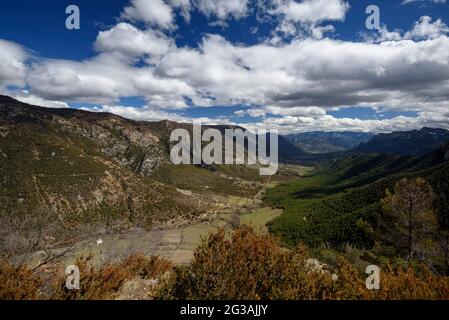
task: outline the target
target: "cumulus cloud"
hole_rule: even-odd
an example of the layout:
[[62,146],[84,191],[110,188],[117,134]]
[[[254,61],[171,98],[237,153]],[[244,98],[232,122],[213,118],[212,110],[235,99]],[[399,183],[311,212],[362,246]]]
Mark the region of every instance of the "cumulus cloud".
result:
[[8,85],[23,86],[25,82],[26,70],[26,60],[28,59],[29,55],[26,49],[19,45],[18,44],[0,39],[0,88]]
[[156,60],[167,52],[174,44],[174,42],[162,33],[151,29],[143,31],[138,29],[132,25],[127,23],[119,23],[118,25],[108,30],[100,32],[94,45],[95,49],[100,52],[120,52],[127,56],[134,58],[148,55],[152,61]]
[[249,103],[259,105],[274,105],[287,108],[316,106],[321,107],[329,107],[375,103],[390,100],[394,94],[396,99],[403,98],[404,108],[408,103],[422,100],[424,91],[436,99],[446,99],[447,82],[448,78],[449,39],[445,37],[422,42],[402,41],[377,44],[344,42],[336,40],[297,40],[287,45],[277,46],[262,44],[247,47],[235,46],[219,36],[208,36],[197,50],[185,48],[170,52],[162,58],[156,69],[157,74],[163,77],[182,80],[190,86],[215,98],[217,103],[233,104],[240,103]]
[[293,0],[278,0],[277,7],[270,12],[277,14],[283,14],[287,20],[298,22],[314,24],[327,20],[338,21],[344,20],[346,13],[350,5],[343,0],[304,0],[301,2],[297,2]]
[[47,108],[69,108],[69,105],[65,102],[61,101],[47,100],[37,96],[31,94],[26,90],[22,90],[22,91],[11,93],[10,94],[13,98],[24,103],[26,103],[32,105],[41,106]]
[[[200,107],[248,105],[249,109],[237,112],[236,116],[247,116],[263,118],[262,126],[273,125],[280,131],[335,130],[339,128],[361,131],[378,131],[409,128],[422,125],[447,126],[449,103],[449,29],[441,19],[433,20],[428,16],[421,17],[409,31],[390,31],[384,26],[375,40],[354,42],[326,38],[325,34],[335,29],[327,21],[343,21],[349,6],[344,0],[302,0],[257,0],[258,6],[274,17],[285,34],[297,35],[298,30],[308,34],[285,41],[263,41],[250,45],[232,43],[220,35],[206,34],[196,46],[177,47],[174,35],[167,31],[175,31],[174,16],[179,11],[187,21],[193,9],[215,20],[239,19],[248,14],[248,1],[166,0],[133,0],[123,11],[122,17],[127,20],[99,33],[94,44],[97,54],[89,59],[79,61],[37,58],[30,59],[28,51],[17,44],[0,39],[0,88],[14,85],[29,89],[29,93],[21,97],[22,101],[59,106],[61,101],[94,103],[103,105],[98,111],[106,111],[141,120],[159,120],[165,118],[184,121],[191,120],[166,109],[185,109],[192,105]],[[328,114],[329,110],[357,106],[378,110],[413,111],[419,115],[383,120],[340,119]],[[144,108],[130,108],[117,105],[121,97],[142,97],[148,105]],[[132,24],[136,19],[145,23],[138,26]]]
[[175,112],[168,112],[146,106],[141,108],[117,105],[101,105],[103,106],[92,108],[82,108],[83,110],[97,112],[102,112],[111,113],[130,119],[141,121],[151,121],[149,122],[168,120],[180,123],[198,123],[212,125],[235,125],[235,123],[226,118],[216,118],[214,119],[206,117],[195,118],[187,117]]
[[131,5],[124,8],[124,10],[122,14],[122,18],[133,21],[142,21],[150,25],[155,25],[163,29],[169,29],[174,27],[174,19],[173,15],[172,8],[168,5],[162,0],[131,0]]
[[377,33],[362,33],[361,35],[364,40],[370,42],[376,42],[378,43],[390,41],[411,40],[419,41],[429,39],[434,39],[449,33],[449,27],[440,19],[433,21],[432,17],[426,16],[422,16],[414,25],[410,31],[393,30],[393,31],[388,30],[386,25],[381,26]]
[[449,129],[449,125],[447,119],[449,112],[447,109],[445,112],[422,112],[417,117],[405,116],[399,116],[389,119],[380,120],[376,119],[371,120],[354,118],[339,118],[329,115],[314,117],[300,117],[286,116],[281,118],[277,117],[267,117],[261,122],[247,124],[244,126],[254,130],[260,128],[277,130],[282,134],[288,134],[294,132],[327,131],[346,131],[367,132],[382,133],[396,131],[402,131],[415,129],[419,129],[425,126],[430,127],[437,127]]
[[281,34],[281,38],[275,40],[282,42],[282,38],[286,37],[303,36],[312,36],[317,39],[323,38],[324,34],[335,31],[333,25],[322,25],[323,22],[330,21],[343,21],[350,6],[345,0],[304,0],[300,2],[293,0],[273,0],[272,8],[269,11],[270,15],[277,16],[280,22],[274,33]]
[[219,19],[224,20],[230,17],[238,19],[247,15],[249,0],[193,0],[195,6],[198,10],[204,14],[209,17],[214,16]]
[[[118,42],[116,47],[108,47],[102,36],[102,52],[93,59],[79,62],[60,60],[43,60],[32,65],[27,76],[32,93],[49,100],[93,102],[107,104],[126,96],[142,96],[153,107],[179,109],[188,107],[189,103],[197,106],[232,105],[244,104],[266,106],[249,112],[253,116],[270,114],[285,117],[289,120],[319,119],[328,125],[336,124],[323,117],[324,111],[335,107],[358,106],[405,111],[409,110],[420,111],[439,108],[447,110],[449,94],[449,37],[442,36],[421,41],[403,40],[378,43],[350,42],[328,39],[319,40],[307,39],[298,39],[278,47],[265,43],[250,46],[235,45],[216,35],[207,35],[198,48],[168,46],[153,65],[135,66],[129,60],[129,55],[152,53],[154,49],[134,44],[127,49]],[[132,35],[140,32],[130,28]]]
[[61,60],[46,60],[35,64],[31,67],[27,79],[33,93],[51,100],[62,100],[84,102],[103,103],[107,104],[113,101],[117,101],[120,97],[141,96],[151,103],[162,107],[181,108],[186,107],[184,96],[194,95],[194,90],[178,79],[165,79],[156,77],[150,67],[136,67],[129,64],[128,60],[124,60],[121,54],[113,53],[103,53],[92,59],[80,62]]
[[423,16],[416,22],[414,27],[412,31],[406,33],[404,38],[413,39],[421,39],[436,38],[444,34],[449,33],[449,27],[440,19],[438,19],[434,22],[432,22],[432,18],[428,16]]

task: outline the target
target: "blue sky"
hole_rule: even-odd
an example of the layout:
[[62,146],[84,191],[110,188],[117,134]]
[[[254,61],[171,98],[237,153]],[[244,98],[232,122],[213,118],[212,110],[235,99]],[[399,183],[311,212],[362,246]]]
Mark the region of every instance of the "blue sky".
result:
[[[404,1],[382,0],[375,1],[313,0],[114,0],[107,1],[67,0],[53,1],[3,0],[0,15],[0,68],[0,91],[22,100],[50,107],[71,107],[110,112],[140,120],[157,120],[168,118],[177,121],[201,120],[210,123],[236,123],[254,127],[273,127],[285,132],[321,130],[388,131],[429,126],[448,127],[449,52],[449,1],[439,0]],[[65,7],[76,4],[81,10],[81,30],[65,29]],[[380,8],[381,30],[369,31],[365,29],[366,7],[374,4]]]

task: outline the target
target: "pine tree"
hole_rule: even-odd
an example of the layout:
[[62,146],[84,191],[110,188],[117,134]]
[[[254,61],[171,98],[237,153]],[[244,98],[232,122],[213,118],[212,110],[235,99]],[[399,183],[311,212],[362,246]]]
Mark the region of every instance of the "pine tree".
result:
[[382,202],[384,213],[394,220],[395,237],[398,245],[406,250],[408,259],[414,258],[420,249],[419,246],[423,240],[427,239],[437,230],[437,220],[433,208],[433,193],[432,188],[423,178],[409,179],[403,178],[396,184],[394,194],[387,190],[387,194]]

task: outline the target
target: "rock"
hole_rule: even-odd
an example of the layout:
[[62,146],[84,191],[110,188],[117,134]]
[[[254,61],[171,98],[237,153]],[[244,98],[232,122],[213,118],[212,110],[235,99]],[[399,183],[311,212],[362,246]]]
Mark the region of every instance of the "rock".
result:
[[137,278],[132,280],[125,282],[120,290],[116,300],[141,300],[150,299],[155,289],[159,284],[159,280],[155,279],[143,279]]

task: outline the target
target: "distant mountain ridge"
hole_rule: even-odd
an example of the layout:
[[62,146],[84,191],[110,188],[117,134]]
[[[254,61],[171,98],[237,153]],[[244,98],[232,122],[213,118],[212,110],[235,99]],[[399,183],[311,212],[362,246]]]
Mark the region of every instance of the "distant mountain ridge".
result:
[[371,133],[357,132],[333,132],[315,131],[311,132],[292,134],[286,136],[290,141],[308,153],[317,154],[346,151],[354,148],[362,143],[366,142],[375,135]]
[[449,141],[449,130],[437,128],[429,128],[425,127],[419,130],[402,131],[378,134],[371,138],[369,141],[358,146],[352,150],[355,153],[378,153],[396,155],[424,155],[433,151]]

